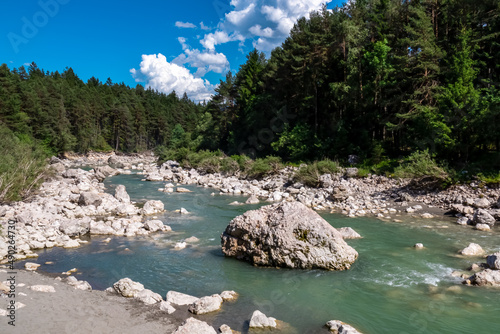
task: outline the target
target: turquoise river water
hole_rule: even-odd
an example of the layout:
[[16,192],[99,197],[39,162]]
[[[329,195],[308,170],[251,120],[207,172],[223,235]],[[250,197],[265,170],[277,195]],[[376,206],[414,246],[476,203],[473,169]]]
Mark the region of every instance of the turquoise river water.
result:
[[[156,190],[163,186],[163,182],[140,182],[141,175],[117,175],[106,180],[108,191],[114,192],[114,185],[124,184],[133,201],[141,202],[151,199],[161,199],[169,212],[158,217],[171,226],[174,232],[136,238],[114,237],[110,243],[103,243],[104,237],[92,237],[91,242],[77,249],[51,249],[39,252],[38,264],[53,261],[54,265],[43,265],[44,271],[57,273],[76,267],[78,271],[78,279],[89,281],[94,289],[105,289],[121,278],[127,277],[164,296],[170,289],[202,297],[227,290],[235,290],[241,295],[235,303],[224,303],[222,310],[206,318],[216,326],[226,323],[232,328],[246,333],[250,315],[257,309],[290,325],[283,333],[328,333],[323,326],[328,320],[338,319],[348,323],[365,333],[500,333],[500,289],[469,287],[461,285],[461,280],[450,275],[453,270],[462,270],[481,259],[460,257],[457,252],[472,242],[478,243],[489,253],[499,250],[499,232],[481,232],[457,225],[450,219],[417,220],[407,216],[396,217],[403,222],[386,222],[373,218],[351,218],[329,213],[320,214],[335,227],[351,226],[365,238],[347,242],[359,252],[359,258],[349,271],[333,272],[317,270],[293,270],[255,267],[247,263],[224,257],[220,248],[220,236],[231,219],[250,209],[256,209],[260,205],[229,206],[230,202],[237,200],[244,202],[246,198],[241,196],[210,196],[212,189],[188,186],[194,192],[166,194]],[[198,237],[201,241],[182,250],[174,250],[175,243],[192,236]],[[185,207],[191,214],[181,215],[172,211]],[[425,249],[417,250],[412,247],[417,242],[424,243]]]

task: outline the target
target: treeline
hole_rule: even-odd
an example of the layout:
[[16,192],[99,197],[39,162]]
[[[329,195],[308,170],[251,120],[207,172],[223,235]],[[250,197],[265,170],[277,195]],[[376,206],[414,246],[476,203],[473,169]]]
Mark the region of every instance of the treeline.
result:
[[185,138],[184,132],[193,131],[204,107],[189,100],[185,94],[181,99],[174,92],[166,95],[139,85],[133,89],[123,84],[114,84],[109,78],[105,84],[93,77],[85,83],[69,67],[63,72],[45,72],[33,62],[27,69],[23,66],[17,69],[10,70],[5,63],[0,68],[0,202],[16,200],[28,197],[43,179],[47,157],[69,151],[85,153],[91,150],[102,151],[140,152],[176,142],[175,136]]
[[28,68],[22,67],[11,71],[4,63],[0,68],[0,125],[6,127],[26,142],[36,143],[52,154],[68,151],[86,152],[90,150],[133,152],[148,150],[160,145],[169,144],[176,125],[187,131],[193,130],[203,106],[190,101],[185,94],[181,99],[174,92],[168,95],[137,85],[134,89],[122,84],[114,84],[109,78],[105,84],[93,77],[85,83],[69,67],[63,72],[45,72],[33,62]]
[[481,158],[499,168],[500,130],[500,2],[496,0],[356,0],[330,11],[325,8],[297,21],[284,43],[273,51],[269,59],[257,51],[251,52],[236,75],[229,73],[208,105],[199,137],[203,139],[199,148],[214,150],[219,148],[231,154],[246,154],[252,156],[278,155],[287,161],[308,161],[325,158],[344,161],[352,154],[375,163],[385,159],[408,155],[415,150],[427,150],[438,159],[459,167]]

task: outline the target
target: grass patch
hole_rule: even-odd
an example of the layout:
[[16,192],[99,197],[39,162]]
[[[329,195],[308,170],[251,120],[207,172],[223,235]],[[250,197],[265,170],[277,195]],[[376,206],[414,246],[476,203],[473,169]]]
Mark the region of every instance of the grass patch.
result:
[[410,178],[417,179],[425,177],[429,177],[438,180],[446,180],[449,176],[445,169],[439,166],[429,153],[427,149],[426,151],[417,151],[413,153],[404,160],[399,166],[395,168],[394,175],[399,178]]
[[294,176],[294,180],[308,186],[313,187],[320,187],[320,176],[324,174],[331,174],[339,172],[340,168],[339,163],[326,159],[328,160],[316,161],[311,164],[301,167]]

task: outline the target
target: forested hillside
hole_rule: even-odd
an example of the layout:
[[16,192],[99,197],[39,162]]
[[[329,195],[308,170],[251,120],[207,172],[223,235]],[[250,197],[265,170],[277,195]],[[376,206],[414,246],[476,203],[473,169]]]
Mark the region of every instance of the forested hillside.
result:
[[135,89],[121,84],[113,84],[110,79],[104,84],[95,78],[90,78],[86,84],[69,68],[62,72],[46,73],[32,63],[27,70],[23,67],[10,71],[5,64],[0,67],[0,122],[23,140],[37,142],[47,151],[55,154],[66,151],[86,152],[90,150],[115,150],[125,152],[144,151],[169,142],[176,124],[188,131],[192,130],[203,107],[192,102],[185,96],[179,99],[174,92],[168,95],[157,92],[139,85]]
[[311,14],[310,19],[300,19],[282,46],[273,51],[269,60],[256,51],[248,55],[248,59],[236,75],[228,75],[207,108],[213,120],[211,126],[206,127],[204,148],[215,149],[220,147],[229,152],[261,155],[276,154],[287,160],[309,160],[323,158],[345,160],[350,153],[377,160],[408,154],[413,151],[427,149],[440,159],[456,164],[465,164],[489,152],[499,151],[500,131],[499,81],[500,69],[500,0],[470,0],[357,0],[333,11],[325,10]]
[[[163,157],[186,158],[188,153],[203,150],[222,151],[240,163],[248,157],[255,158],[272,155],[293,163],[329,159],[346,164],[349,155],[357,155],[365,167],[384,163],[393,169],[400,159],[417,151],[426,151],[425,155],[460,171],[478,163],[481,169],[498,171],[500,167],[500,0],[357,0],[331,11],[326,8],[298,21],[283,44],[272,52],[269,58],[254,49],[236,74],[229,72],[207,104],[195,104],[185,94],[181,99],[173,92],[167,95],[139,85],[135,88],[91,78],[85,84],[69,67],[63,72],[45,72],[34,63],[27,68],[9,69],[5,64],[0,67],[0,152],[4,158],[0,164],[0,202],[15,184],[27,184],[18,189],[25,189],[37,180],[37,172],[17,179],[6,172],[16,169],[19,162],[68,151],[110,150],[133,152],[156,148]],[[385,169],[370,167],[370,171],[380,172]],[[221,160],[211,155],[212,163]],[[10,198],[20,197],[18,191]]]

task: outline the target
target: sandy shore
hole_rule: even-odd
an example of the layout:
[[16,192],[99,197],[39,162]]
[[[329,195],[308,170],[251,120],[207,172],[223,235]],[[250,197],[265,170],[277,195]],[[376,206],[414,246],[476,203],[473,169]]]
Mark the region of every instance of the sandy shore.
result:
[[[62,333],[117,333],[121,334],[130,333],[172,333],[183,321],[182,317],[184,313],[169,315],[159,309],[158,305],[148,306],[136,300],[124,298],[101,291],[87,291],[77,290],[63,281],[38,273],[17,270],[15,275],[16,283],[16,289],[15,302],[25,304],[15,312],[15,326],[9,325],[10,318],[6,316],[0,316],[0,333],[4,334],[13,333]],[[56,292],[44,292],[34,291],[28,287],[35,285],[45,285],[52,286]],[[1,310],[5,310],[12,299],[4,295],[0,297]],[[4,269],[0,269],[0,282],[6,282],[11,275]]]

